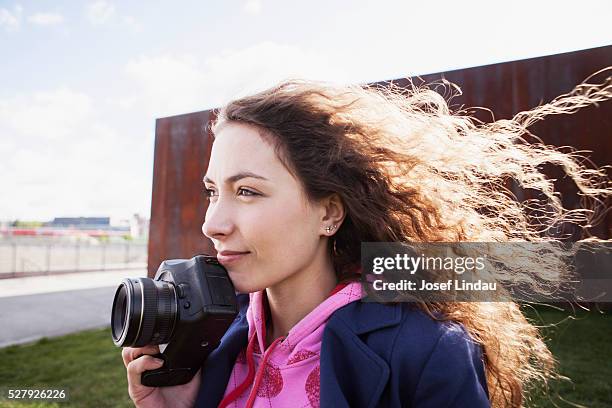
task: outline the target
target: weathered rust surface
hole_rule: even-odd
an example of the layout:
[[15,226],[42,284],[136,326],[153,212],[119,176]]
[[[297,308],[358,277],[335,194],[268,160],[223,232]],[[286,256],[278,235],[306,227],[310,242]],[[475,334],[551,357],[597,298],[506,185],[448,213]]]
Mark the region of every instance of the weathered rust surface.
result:
[[[517,113],[551,101],[558,96],[569,92],[588,77],[601,69],[612,66],[612,45],[596,48],[548,56],[495,64],[422,76],[423,80],[428,83],[444,78],[460,86],[464,94],[452,100],[453,106],[486,107],[493,112],[495,119],[509,119]],[[529,131],[541,138],[544,143],[556,146],[570,146],[577,150],[588,152],[582,153],[598,167],[612,164],[612,100],[594,106],[590,106],[570,115],[552,115],[530,127]],[[580,199],[577,186],[567,178],[559,167],[547,165],[542,169],[550,178],[555,179],[555,189],[560,192],[564,206],[571,209],[580,207]],[[603,238],[612,238],[612,212],[605,214],[603,210],[612,206],[612,200],[599,203],[601,223],[589,230],[589,234]],[[573,225],[565,224],[561,230],[550,231],[551,235],[571,234],[573,240],[587,236]],[[512,185],[508,185],[520,200],[539,198],[529,191],[523,191]],[[481,121],[492,122],[491,114],[479,109],[476,115]],[[600,84],[605,76],[611,76],[612,70],[586,81]],[[612,171],[608,168],[608,176],[612,176]]]
[[[149,276],[153,275],[162,260],[172,258],[188,258],[199,253],[215,254],[212,244],[201,233],[207,202],[204,198],[201,180],[208,165],[212,143],[211,136],[206,129],[213,116],[213,110],[157,119],[148,266]],[[612,45],[592,49],[420,76],[427,83],[444,78],[460,86],[464,94],[451,100],[451,107],[485,107],[491,109],[496,119],[509,118],[518,112],[548,102],[558,95],[568,92],[593,73],[612,64]],[[598,166],[611,165],[612,149],[612,101],[583,109],[572,115],[550,116],[543,122],[534,125],[529,129],[546,143],[558,146],[572,146],[579,150],[590,150],[589,158]],[[551,166],[545,169],[550,177],[559,179],[556,185],[561,193],[566,208],[572,208],[579,203],[575,185],[561,178],[559,170]],[[599,226],[591,230],[591,234],[605,238],[612,237],[612,214],[608,214]],[[492,116],[482,111],[475,111],[478,118],[489,123]],[[533,198],[529,192],[515,190],[519,199]],[[404,79],[394,79],[392,83],[403,86],[408,82]]]
[[207,202],[204,198],[202,179],[207,168],[212,144],[211,136],[207,125],[213,118],[213,112],[204,111],[160,119],[156,123],[156,132],[151,215],[148,251],[148,275],[152,278],[162,260],[176,258],[189,258],[200,253],[214,253],[212,243],[203,236],[201,229],[204,218]]

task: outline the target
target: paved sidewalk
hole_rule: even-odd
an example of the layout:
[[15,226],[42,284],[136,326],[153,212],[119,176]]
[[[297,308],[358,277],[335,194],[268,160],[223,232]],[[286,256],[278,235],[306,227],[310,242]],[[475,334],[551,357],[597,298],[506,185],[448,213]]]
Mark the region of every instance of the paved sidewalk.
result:
[[58,336],[88,329],[110,326],[110,316],[113,298],[116,288],[124,277],[146,276],[146,270],[128,270],[126,271],[104,271],[9,279],[0,279],[0,348],[10,345],[32,342],[44,337]]

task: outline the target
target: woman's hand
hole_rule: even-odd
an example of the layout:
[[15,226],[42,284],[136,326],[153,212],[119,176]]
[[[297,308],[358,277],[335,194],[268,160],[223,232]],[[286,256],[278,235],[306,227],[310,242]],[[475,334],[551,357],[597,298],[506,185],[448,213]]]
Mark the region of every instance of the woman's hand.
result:
[[127,370],[128,390],[130,397],[137,408],[155,408],[168,407],[191,408],[194,404],[200,384],[201,376],[201,368],[189,383],[181,385],[165,387],[149,387],[141,384],[141,374],[145,371],[160,368],[164,362],[151,356],[159,353],[159,346],[155,345],[138,348],[125,347],[122,351],[122,357]]

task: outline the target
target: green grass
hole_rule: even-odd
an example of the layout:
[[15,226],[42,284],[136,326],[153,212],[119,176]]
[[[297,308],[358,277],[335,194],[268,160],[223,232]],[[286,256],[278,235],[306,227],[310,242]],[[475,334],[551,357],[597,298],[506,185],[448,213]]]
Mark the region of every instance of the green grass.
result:
[[68,402],[16,402],[0,401],[0,407],[26,407],[30,408],[47,407],[133,407],[127,391],[127,383],[126,372],[122,361],[120,349],[113,344],[109,329],[103,329],[86,331],[66,336],[49,339],[42,339],[35,344],[7,347],[0,350],[0,387],[6,391],[7,388],[63,388],[68,390],[69,398]]
[[[44,339],[34,344],[8,347],[0,350],[0,388],[68,388],[70,400],[66,402],[11,402],[0,400],[0,407],[16,408],[61,407],[133,407],[127,392],[127,380],[119,349],[112,342],[109,329],[87,331],[51,339]],[[559,381],[552,384],[548,395],[536,397],[530,407],[568,407],[575,406],[565,401],[593,408],[612,407],[612,316],[599,314],[595,312],[581,312],[571,319],[566,319],[567,313],[549,309],[539,309],[528,313],[531,317],[545,324],[557,323],[554,327],[544,330],[550,349],[559,361],[561,374],[571,378],[573,382]]]
[[608,408],[612,406],[612,313],[609,311],[603,314],[594,310],[589,312],[579,311],[569,313],[550,309],[539,308],[528,313],[534,322],[551,326],[542,329],[549,348],[559,363],[559,374],[569,377],[572,381],[558,380],[550,384],[551,388],[547,395],[540,395],[536,397],[530,407],[570,407],[580,405],[592,408]]

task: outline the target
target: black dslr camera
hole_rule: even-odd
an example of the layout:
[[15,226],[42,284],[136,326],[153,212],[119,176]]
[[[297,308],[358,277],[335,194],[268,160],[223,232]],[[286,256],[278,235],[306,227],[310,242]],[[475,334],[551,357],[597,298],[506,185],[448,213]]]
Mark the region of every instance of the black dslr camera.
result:
[[142,347],[146,345],[160,345],[160,353],[154,356],[164,360],[164,364],[161,368],[142,372],[141,381],[143,385],[154,387],[179,385],[189,382],[201,367],[211,351],[215,349],[237,314],[236,292],[226,270],[218,262],[215,256],[198,255],[188,260],[180,259],[163,261],[153,279],[143,277],[123,279],[114,296],[111,318],[111,327],[114,344],[119,347]]

